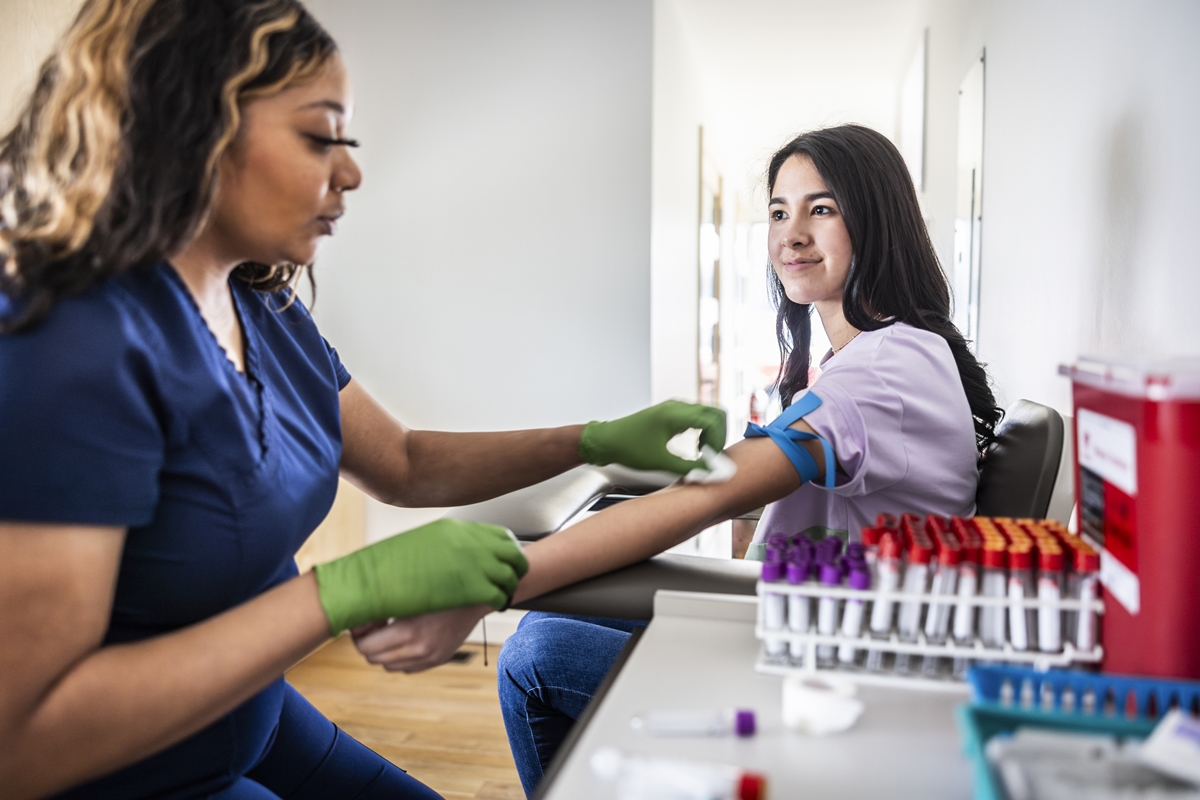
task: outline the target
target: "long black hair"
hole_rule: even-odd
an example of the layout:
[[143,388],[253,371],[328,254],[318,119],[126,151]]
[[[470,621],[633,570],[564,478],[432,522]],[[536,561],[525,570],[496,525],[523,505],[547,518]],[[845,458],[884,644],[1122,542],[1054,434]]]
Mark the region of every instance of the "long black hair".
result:
[[[18,311],[0,319],[0,332],[21,330],[37,323],[62,298],[80,293],[122,272],[157,262],[182,248],[203,227],[216,191],[218,161],[237,135],[242,103],[314,77],[337,48],[333,40],[297,0],[89,0],[41,70],[34,92],[13,129],[0,140],[0,292],[10,297]],[[292,284],[303,265],[241,264],[233,274],[260,291],[278,291]]]
[[[973,418],[978,450],[982,453],[995,436],[995,428],[1004,413],[997,406],[983,365],[972,354],[964,337],[951,321],[950,291],[920,211],[916,192],[901,154],[888,139],[874,130],[854,124],[802,133],[773,155],[768,168],[768,190],[772,192],[781,166],[792,156],[808,156],[834,197],[847,229],[854,253],[843,296],[843,313],[848,323],[858,330],[874,331],[899,321],[940,335],[947,341],[956,363]],[[768,266],[770,294],[777,307],[776,329],[782,364],[775,386],[785,409],[796,392],[808,386],[811,337],[811,305],[791,302],[772,266]]]

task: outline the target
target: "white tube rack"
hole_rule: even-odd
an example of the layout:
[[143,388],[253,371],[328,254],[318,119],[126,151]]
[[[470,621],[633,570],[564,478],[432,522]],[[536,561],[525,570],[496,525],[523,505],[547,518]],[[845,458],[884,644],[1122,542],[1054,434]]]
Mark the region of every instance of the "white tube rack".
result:
[[[827,586],[812,582],[793,584],[782,582],[767,583],[760,580],[757,584],[758,608],[755,635],[762,642],[754,669],[760,673],[780,675],[834,673],[861,683],[964,692],[966,683],[952,675],[927,676],[921,673],[919,661],[914,673],[873,672],[857,665],[866,651],[874,650],[889,653],[995,663],[999,662],[1025,664],[1039,670],[1101,662],[1104,648],[1098,644],[1089,650],[1081,650],[1065,639],[1060,652],[1045,652],[1035,649],[1017,650],[1006,640],[1002,648],[984,646],[977,632],[971,645],[957,644],[951,636],[943,644],[929,643],[925,637],[922,625],[916,641],[901,641],[894,629],[886,639],[874,638],[867,629],[858,637],[844,636],[840,632],[828,635],[816,633],[814,612],[807,631],[767,630],[764,625],[764,594],[805,596],[813,599],[832,598],[842,601],[854,599],[864,601],[864,621],[869,620],[872,604],[879,599],[894,603],[893,615],[904,602],[920,602],[922,623],[930,604],[949,607],[950,612],[959,605],[981,608],[998,606],[1008,609],[1105,612],[1102,600],[1062,599],[1050,602],[1035,597],[1019,600],[1002,597],[939,595],[924,593],[886,592]],[[818,667],[817,662],[817,645],[853,645],[859,653],[854,666],[838,663],[831,667]],[[805,646],[803,662],[798,665],[767,653],[767,642],[798,643]]]

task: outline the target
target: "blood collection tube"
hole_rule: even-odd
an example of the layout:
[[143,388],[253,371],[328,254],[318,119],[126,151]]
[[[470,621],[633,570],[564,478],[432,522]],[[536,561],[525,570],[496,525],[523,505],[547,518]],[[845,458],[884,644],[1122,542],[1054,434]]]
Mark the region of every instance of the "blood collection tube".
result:
[[[951,528],[959,540],[961,551],[961,560],[959,566],[958,588],[956,595],[961,601],[954,606],[951,634],[956,644],[966,647],[972,646],[976,629],[976,607],[967,602],[978,594],[982,553],[982,540],[972,520],[953,517],[951,521]],[[968,658],[957,656],[952,665],[952,672],[956,678],[962,678],[969,663]]]
[[1062,597],[1063,585],[1063,552],[1056,540],[1043,538],[1038,541],[1038,562],[1037,595],[1042,604],[1038,607],[1038,647],[1042,652],[1055,653],[1062,651],[1062,611],[1059,604]]
[[[960,518],[951,518],[951,528],[959,539],[962,556],[959,567],[958,597],[968,599],[975,596],[979,590],[980,568],[982,552],[982,539],[972,521]],[[975,607],[963,601],[955,606],[952,630],[954,639],[960,645],[970,645],[975,635]]]
[[765,800],[767,781],[763,775],[743,770],[736,766],[700,761],[661,758],[647,755],[624,753],[612,747],[604,747],[595,751],[589,760],[593,771],[601,779],[616,782],[616,795],[624,800],[650,800],[654,798],[672,798],[676,800]]
[[[783,633],[786,615],[786,597],[784,593],[767,591],[763,595],[763,627],[768,633],[765,643],[766,655],[775,658],[781,658],[787,650],[786,641],[780,637],[770,635],[774,633]],[[776,560],[763,561],[761,580],[766,583],[776,583],[782,578],[784,569],[783,562]]]
[[[794,633],[803,633],[808,631],[810,623],[811,597],[790,593],[787,597],[787,622],[788,630]],[[786,567],[786,576],[789,584],[796,585],[806,582],[811,571],[810,553],[811,547],[795,546],[789,550],[789,557]],[[806,648],[803,642],[793,640],[788,644],[792,662],[796,664],[802,664]]]
[[[817,629],[819,634],[826,635],[833,635],[837,634],[838,618],[838,599],[830,596],[821,596],[818,601],[818,608]],[[820,564],[820,583],[825,586],[839,586],[842,581],[842,568],[837,562],[826,562]],[[827,667],[833,665],[835,656],[835,646],[831,644],[819,644],[817,648],[817,660],[818,666]]]
[[[1008,555],[1007,543],[999,533],[981,529],[982,539],[982,571],[981,596],[991,598],[1004,598],[1007,594],[1007,577]],[[1001,605],[988,605],[980,609],[979,630],[984,647],[995,649],[1003,648],[1006,638],[1006,609]]]
[[1026,609],[1020,602],[1032,598],[1034,592],[1032,571],[1033,559],[1033,548],[1028,545],[1010,545],[1008,552],[1009,571],[1007,593],[1009,600],[1013,601],[1009,608],[1009,640],[1014,650],[1024,651],[1029,649],[1035,622],[1032,609]]
[[[1099,553],[1085,542],[1079,540],[1073,552],[1073,571],[1068,578],[1067,596],[1072,599],[1088,602],[1096,599],[1100,561]],[[1089,652],[1095,647],[1097,638],[1096,613],[1090,610],[1068,612],[1068,636],[1079,650]]]
[[690,710],[646,711],[631,718],[631,727],[652,736],[672,737],[703,736],[729,736],[746,737],[753,736],[756,731],[756,716],[753,710],[739,709],[713,710],[705,709]]
[[[905,514],[902,528],[907,536],[911,537],[907,552],[903,588],[904,594],[924,594],[928,592],[929,574],[929,565],[933,555],[933,545],[921,527],[908,525],[908,519],[911,515]],[[908,643],[917,641],[921,628],[921,619],[924,602],[919,599],[908,599],[901,602],[897,622],[897,630],[900,641]],[[910,653],[897,653],[894,670],[901,673],[909,672],[910,660]]]
[[[901,574],[901,546],[897,532],[887,531],[881,535],[876,570],[876,590],[877,598],[873,603],[870,619],[870,631],[873,639],[887,639],[891,633],[894,603],[890,595],[899,589]],[[874,671],[881,671],[884,651],[874,649],[868,651],[867,668]]]
[[885,529],[877,527],[866,527],[861,530],[860,537],[864,552],[864,558],[873,573],[875,569],[878,557],[878,550],[880,539]]
[[[865,601],[861,599],[851,598],[844,603],[841,630],[844,637],[859,638],[862,633]],[[852,589],[867,590],[871,585],[871,573],[865,561],[852,564],[847,581],[847,586]],[[858,649],[852,645],[844,643],[838,647],[838,660],[843,664],[853,664],[857,656]]]
[[[1033,571],[1036,565],[1033,538],[1015,520],[1007,518],[994,518],[996,525],[1008,540],[1009,548],[1009,565],[1008,596],[1011,601],[1034,599],[1036,589]],[[1035,646],[1037,641],[1036,630],[1037,615],[1036,608],[1015,604],[1009,606],[1009,641],[1015,649],[1023,651]]]
[[769,535],[766,540],[764,561],[777,561],[783,563],[788,545],[788,537],[781,533],[776,532]]
[[[956,594],[959,574],[959,566],[961,559],[961,547],[957,538],[950,530],[935,525],[937,555],[930,586],[930,594],[935,597],[944,597],[948,599]],[[939,645],[944,644],[948,636],[952,605],[948,602],[930,602],[926,617],[924,629],[927,644]],[[936,675],[939,662],[939,656],[927,655],[923,659],[922,671],[927,677]]]

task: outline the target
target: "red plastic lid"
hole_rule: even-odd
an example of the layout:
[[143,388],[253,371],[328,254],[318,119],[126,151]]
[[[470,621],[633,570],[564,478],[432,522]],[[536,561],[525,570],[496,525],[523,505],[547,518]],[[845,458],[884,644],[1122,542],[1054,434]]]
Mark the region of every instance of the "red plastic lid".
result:
[[962,552],[959,540],[952,531],[942,529],[936,536],[936,549],[939,563],[948,566],[957,566],[962,559]]
[[886,559],[899,560],[902,552],[902,546],[898,534],[890,531],[886,531],[881,535],[879,550],[879,559]]
[[757,773],[747,772],[741,775],[738,783],[737,792],[737,796],[738,800],[765,800],[766,796],[766,786],[767,784],[765,776]]
[[1033,552],[1031,548],[1014,548],[1010,547],[1008,551],[1010,568],[1015,569],[1029,569],[1032,565]]
[[942,517],[934,515],[928,515],[925,519],[925,532],[932,538],[936,538],[938,533],[945,531],[949,529],[948,521]]
[[1074,550],[1074,568],[1076,572],[1083,573],[1094,573],[1099,571],[1100,565],[1100,557],[1098,553],[1090,548],[1086,550],[1078,549]]
[[878,545],[883,532],[879,527],[864,527],[860,533],[860,539],[863,544],[869,547]]
[[927,543],[918,541],[914,541],[909,546],[907,553],[907,559],[910,564],[929,564],[933,555],[933,549],[931,545]]
[[985,568],[994,568],[1005,569],[1007,566],[1007,549],[985,548],[982,552],[982,563]]
[[982,542],[975,520],[958,517],[951,517],[950,522],[951,530],[953,530],[958,537],[964,549],[968,549],[972,547],[979,547]]
[[1046,549],[1039,548],[1038,562],[1039,570],[1046,571],[1061,572],[1063,568],[1063,554],[1060,548]]
[[876,527],[888,530],[895,531],[899,529],[900,521],[894,514],[884,512],[877,515]]

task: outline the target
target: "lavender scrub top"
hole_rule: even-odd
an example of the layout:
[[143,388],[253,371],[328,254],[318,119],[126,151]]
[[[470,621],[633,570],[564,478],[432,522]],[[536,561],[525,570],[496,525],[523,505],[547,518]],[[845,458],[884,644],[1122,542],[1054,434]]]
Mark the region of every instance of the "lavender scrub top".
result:
[[979,473],[973,419],[954,358],[942,336],[899,322],[875,331],[862,331],[837,354],[824,357],[820,376],[808,390],[822,399],[822,404],[803,418],[814,430],[832,444],[839,464],[834,489],[807,482],[788,496],[767,506],[758,526],[748,558],[754,558],[765,538],[776,531],[789,536],[812,528],[856,540],[862,527],[872,525],[879,512],[972,516]]

